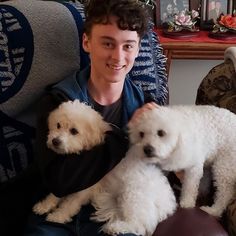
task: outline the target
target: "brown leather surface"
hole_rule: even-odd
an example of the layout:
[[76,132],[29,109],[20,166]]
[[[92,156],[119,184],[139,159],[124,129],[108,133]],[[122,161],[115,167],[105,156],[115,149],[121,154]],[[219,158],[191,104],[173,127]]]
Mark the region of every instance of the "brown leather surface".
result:
[[185,209],[179,208],[175,214],[159,224],[153,236],[228,236],[228,234],[217,220],[215,217],[209,215],[203,211],[197,208],[191,209]]

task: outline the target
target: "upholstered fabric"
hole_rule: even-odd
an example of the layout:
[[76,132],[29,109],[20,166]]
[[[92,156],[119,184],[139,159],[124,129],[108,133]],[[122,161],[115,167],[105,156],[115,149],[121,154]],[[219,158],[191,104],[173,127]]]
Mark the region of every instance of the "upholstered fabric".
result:
[[54,83],[73,72],[80,69],[80,63],[81,59],[80,46],[79,29],[77,26],[83,23],[82,18],[76,9],[74,8],[80,18],[74,16],[68,6],[57,2],[29,1],[19,1],[11,1],[0,4],[1,43],[0,72],[0,141],[0,182],[8,180],[27,167],[33,160],[33,142],[35,134],[35,104],[42,94],[47,85]]
[[235,70],[234,65],[230,59],[212,68],[202,81],[198,89],[196,100],[196,104],[208,104],[229,109],[236,114],[236,74]]
[[166,105],[168,102],[168,84],[166,70],[166,62],[167,58],[163,54],[163,50],[160,44],[159,39],[155,32],[152,29],[153,25],[151,22],[149,26],[150,29],[146,35],[145,35],[141,41],[141,45],[138,57],[136,58],[134,66],[130,72],[129,75],[136,85],[140,86],[143,90],[148,93],[161,105]]

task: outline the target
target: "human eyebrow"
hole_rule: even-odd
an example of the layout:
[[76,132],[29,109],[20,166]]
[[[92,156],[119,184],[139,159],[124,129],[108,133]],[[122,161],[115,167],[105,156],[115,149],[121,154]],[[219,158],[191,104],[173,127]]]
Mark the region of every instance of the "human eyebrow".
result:
[[[108,36],[101,36],[101,39],[113,41],[117,41],[112,37]],[[138,43],[137,40],[128,40],[124,41],[124,43],[134,44]]]
[[101,39],[106,40],[115,41],[115,39],[111,37],[107,36],[101,36]]
[[125,41],[125,43],[137,44],[138,42],[135,40],[129,40]]

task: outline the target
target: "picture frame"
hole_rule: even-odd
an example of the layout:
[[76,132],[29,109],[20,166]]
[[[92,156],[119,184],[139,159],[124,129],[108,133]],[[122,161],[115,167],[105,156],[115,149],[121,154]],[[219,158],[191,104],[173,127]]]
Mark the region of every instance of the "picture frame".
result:
[[201,0],[201,14],[200,25],[201,29],[206,30],[212,30],[214,25],[221,14],[225,14],[224,15],[233,13],[233,9],[236,7],[232,0]]
[[157,27],[165,27],[165,23],[172,18],[173,18],[173,14],[177,13],[180,11],[185,9],[190,10],[194,9],[199,11],[200,7],[200,0],[156,0],[155,15],[155,23]]

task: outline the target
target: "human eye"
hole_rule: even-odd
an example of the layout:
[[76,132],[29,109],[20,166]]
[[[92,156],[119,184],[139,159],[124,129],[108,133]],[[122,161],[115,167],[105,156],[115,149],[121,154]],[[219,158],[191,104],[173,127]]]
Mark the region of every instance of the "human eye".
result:
[[114,47],[114,46],[111,42],[107,41],[103,41],[105,42],[102,42],[102,44],[104,48],[108,48],[109,49]]
[[133,50],[135,46],[132,44],[128,44],[124,45],[125,50],[130,51],[132,51]]

